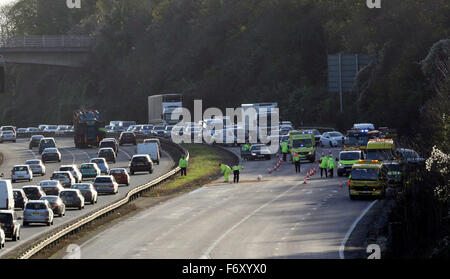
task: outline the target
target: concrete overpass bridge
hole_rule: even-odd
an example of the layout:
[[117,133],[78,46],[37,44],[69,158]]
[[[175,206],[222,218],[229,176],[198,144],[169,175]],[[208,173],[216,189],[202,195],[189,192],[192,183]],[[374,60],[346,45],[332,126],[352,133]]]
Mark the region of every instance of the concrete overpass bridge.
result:
[[89,59],[92,47],[95,42],[95,37],[91,36],[55,35],[40,35],[38,36],[18,36],[0,39],[0,56],[3,56],[6,63],[25,64],[33,64],[72,67],[83,67]]

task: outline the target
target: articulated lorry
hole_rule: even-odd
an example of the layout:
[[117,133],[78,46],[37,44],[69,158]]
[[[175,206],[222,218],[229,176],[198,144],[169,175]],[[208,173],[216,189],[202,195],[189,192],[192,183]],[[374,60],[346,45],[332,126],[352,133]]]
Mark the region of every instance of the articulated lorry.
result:
[[74,140],[76,148],[98,147],[101,140],[106,137],[106,132],[103,121],[101,120],[100,113],[96,110],[86,110],[82,109],[74,112],[73,116],[74,132]]

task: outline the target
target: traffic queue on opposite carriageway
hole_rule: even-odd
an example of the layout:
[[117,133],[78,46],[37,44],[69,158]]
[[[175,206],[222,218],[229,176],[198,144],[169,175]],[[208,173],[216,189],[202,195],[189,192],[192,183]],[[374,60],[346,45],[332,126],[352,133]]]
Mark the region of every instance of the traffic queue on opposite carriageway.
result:
[[[30,159],[21,164],[12,167],[10,179],[6,179],[5,175],[0,176],[0,248],[4,247],[6,238],[16,241],[20,239],[20,230],[34,224],[44,224],[48,226],[52,226],[56,217],[63,218],[68,208],[84,209],[86,204],[97,204],[101,194],[117,194],[119,190],[119,185],[129,186],[131,182],[130,174],[143,171],[151,174],[154,170],[153,161],[149,154],[134,154],[129,163],[129,173],[126,168],[109,166],[107,160],[115,164],[119,143],[114,138],[104,139],[105,147],[99,149],[98,157],[81,164],[61,165],[56,171],[49,173],[49,163],[54,162],[58,163],[62,161],[61,153],[54,138],[50,138],[31,136],[27,148],[32,149],[37,148],[42,151],[41,158]],[[26,181],[30,184],[36,176],[45,178],[49,174],[49,178],[33,185],[26,185],[19,188],[13,186],[16,182]],[[17,215],[22,210],[21,225]],[[110,142],[115,143],[111,148]]]

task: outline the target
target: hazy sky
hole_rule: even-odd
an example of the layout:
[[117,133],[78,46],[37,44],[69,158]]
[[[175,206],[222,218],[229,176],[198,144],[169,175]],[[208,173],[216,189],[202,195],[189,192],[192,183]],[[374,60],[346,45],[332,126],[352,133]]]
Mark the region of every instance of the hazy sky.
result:
[[9,4],[9,3],[17,1],[18,0],[0,0],[0,6],[3,6],[5,4]]

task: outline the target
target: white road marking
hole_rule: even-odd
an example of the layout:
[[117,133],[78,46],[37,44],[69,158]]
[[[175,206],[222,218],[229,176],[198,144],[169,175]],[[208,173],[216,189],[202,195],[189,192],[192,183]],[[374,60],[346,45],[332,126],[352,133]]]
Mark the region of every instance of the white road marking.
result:
[[339,249],[339,253],[340,259],[345,259],[344,252],[345,246],[351,234],[359,222],[367,213],[372,207],[372,206],[376,204],[378,200],[375,200],[367,206],[367,207],[353,223],[348,231],[345,236],[343,240]]
[[32,154],[32,156],[36,159],[38,159],[38,157],[33,151],[28,149],[27,151]]
[[121,149],[118,151],[121,152],[124,154],[130,159],[133,157],[131,156],[126,152]]
[[237,223],[230,228],[218,238],[213,243],[200,258],[203,259],[210,259],[210,254],[215,247],[230,233],[236,228],[247,220],[261,210],[273,202],[277,200],[299,185],[299,183],[297,183],[273,199],[264,204],[256,209],[252,212],[243,218]]
[[76,161],[75,155],[74,154],[71,150],[67,149],[63,149],[63,150],[67,150],[72,157],[73,158],[72,163],[72,165],[74,165]]

